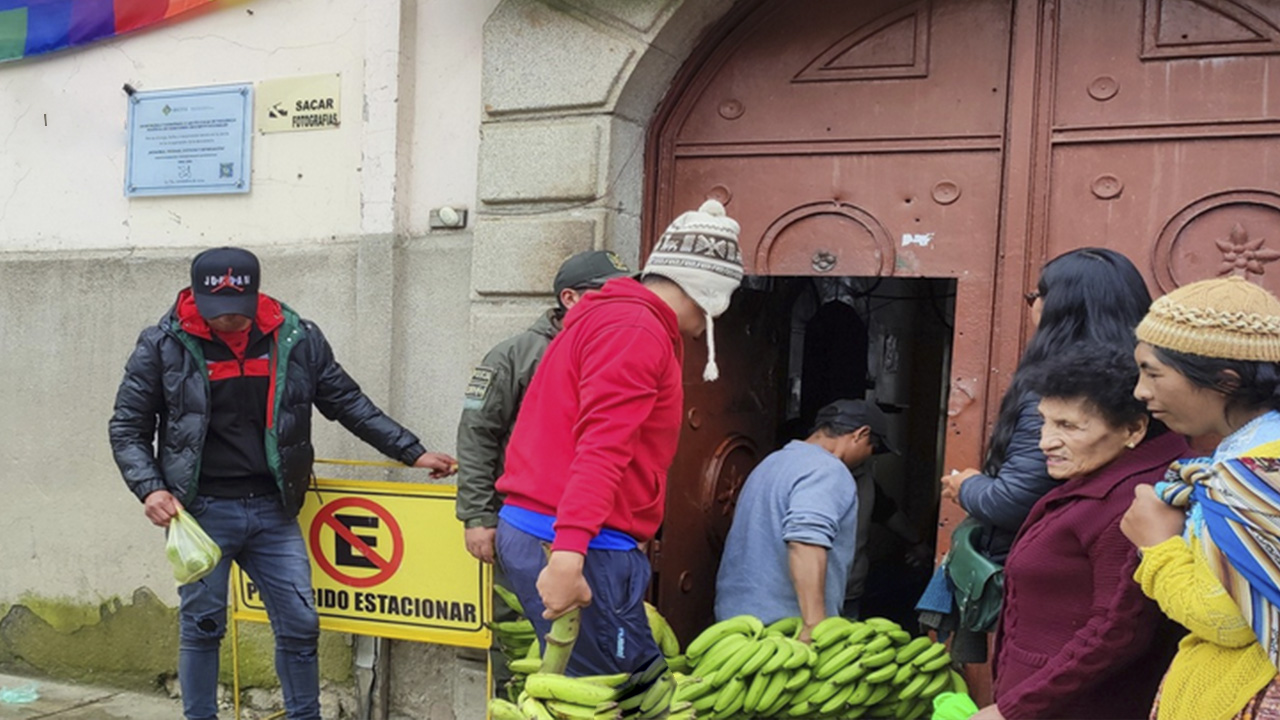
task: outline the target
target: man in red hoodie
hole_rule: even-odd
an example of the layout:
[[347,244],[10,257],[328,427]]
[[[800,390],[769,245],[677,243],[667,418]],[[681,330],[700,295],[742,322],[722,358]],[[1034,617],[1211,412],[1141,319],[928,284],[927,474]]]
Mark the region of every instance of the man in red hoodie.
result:
[[529,388],[507,449],[505,472],[496,487],[507,498],[498,518],[497,558],[541,638],[549,631],[551,620],[575,608],[583,608],[580,634],[566,672],[576,676],[640,671],[661,656],[650,632],[642,601],[652,572],[640,545],[650,540],[663,520],[667,470],[676,452],[683,412],[682,336],[707,336],[709,356],[704,379],[715,380],[713,318],[723,313],[744,274],[737,239],[739,227],[714,200],[676,219],[656,245],[639,280],[617,278],[583,300],[566,316],[563,331],[549,346]]

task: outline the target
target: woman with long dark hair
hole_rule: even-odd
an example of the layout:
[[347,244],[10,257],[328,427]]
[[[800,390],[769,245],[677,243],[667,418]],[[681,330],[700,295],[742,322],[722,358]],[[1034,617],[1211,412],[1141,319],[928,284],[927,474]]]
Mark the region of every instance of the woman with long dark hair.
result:
[[[982,471],[970,468],[942,477],[942,497],[958,503],[972,519],[974,543],[979,553],[995,563],[1002,563],[1021,525],[1037,500],[1057,484],[1048,474],[1039,443],[1042,421],[1036,410],[1040,399],[1028,386],[1028,379],[1043,360],[1084,342],[1132,351],[1134,329],[1150,305],[1150,295],[1139,272],[1126,257],[1107,248],[1082,248],[1062,254],[1045,265],[1035,291],[1026,295],[1036,330],[1005,393]],[[961,660],[972,662],[985,660],[985,641],[962,634],[956,640]],[[970,631],[991,630],[966,621],[962,611],[957,629]]]
[[[959,494],[959,502],[969,513],[994,514],[991,525],[1012,525],[1010,532],[1015,534],[1023,518],[1011,523],[1001,523],[999,517],[1008,510],[996,487],[1005,461],[1011,459],[1010,446],[1020,419],[1036,415],[1034,402],[1027,403],[1027,377],[1036,366],[1047,358],[1082,342],[1130,349],[1133,344],[1133,331],[1152,301],[1140,273],[1127,257],[1110,249],[1082,248],[1065,253],[1050,261],[1044,268],[1035,291],[1027,295],[1036,329],[1003,398],[982,473],[970,469],[944,479],[944,485],[960,486],[972,476],[986,475]],[[1038,471],[1044,467],[1041,454],[1036,463]]]
[[1152,717],[1160,719],[1274,718],[1280,716],[1280,458],[1280,301],[1263,289],[1238,277],[1203,281],[1184,286],[1157,300],[1137,330],[1138,345],[1134,354],[1141,374],[1133,395],[1173,431],[1193,437],[1222,438],[1211,457],[1179,461],[1155,489],[1139,487],[1120,528],[1143,555],[1134,578],[1167,615],[1189,630],[1166,673]]

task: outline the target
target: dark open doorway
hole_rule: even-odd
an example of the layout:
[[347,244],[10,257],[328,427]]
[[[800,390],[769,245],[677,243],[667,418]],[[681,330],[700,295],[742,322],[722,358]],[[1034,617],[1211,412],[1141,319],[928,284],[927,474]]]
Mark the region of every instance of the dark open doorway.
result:
[[[931,552],[938,520],[938,479],[942,474],[948,376],[952,344],[956,282],[950,279],[921,278],[756,276],[747,278],[728,313],[716,323],[722,379],[707,385],[695,380],[686,384],[687,423],[669,485],[667,520],[655,549],[655,595],[686,642],[711,622],[715,574],[740,487],[755,464],[791,439],[807,437],[818,408],[841,397],[874,400],[890,417],[890,441],[902,454],[878,456],[858,471],[863,548],[853,584],[848,610],[913,623],[912,608],[929,576],[931,557],[917,567],[907,564],[908,550],[923,541]],[[690,343],[686,366],[701,370],[700,343]],[[886,506],[901,510],[896,519]],[[881,508],[871,514],[878,495]]]
[[[875,402],[889,415],[893,443],[902,454],[878,456],[854,473],[859,483],[861,551],[855,561],[846,613],[887,616],[905,624],[912,620],[912,606],[927,582],[938,511],[938,478],[943,474],[942,459],[946,388],[954,314],[954,281],[945,279],[903,278],[773,278],[774,284],[792,286],[793,297],[787,357],[787,391],[779,442],[806,436],[820,407],[839,398],[860,398]],[[916,564],[907,561],[920,542],[928,543],[930,557],[915,556]]]

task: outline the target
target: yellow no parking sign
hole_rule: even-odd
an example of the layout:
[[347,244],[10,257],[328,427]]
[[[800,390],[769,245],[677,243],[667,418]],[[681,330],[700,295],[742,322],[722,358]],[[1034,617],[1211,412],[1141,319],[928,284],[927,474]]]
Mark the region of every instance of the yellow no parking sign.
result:
[[[463,526],[454,516],[454,486],[320,479],[315,490],[308,493],[298,519],[311,556],[313,589],[322,629],[467,647],[488,648],[491,635],[486,625],[491,616],[488,567],[466,552]],[[233,577],[234,619],[267,622],[266,608],[255,584],[237,566]]]

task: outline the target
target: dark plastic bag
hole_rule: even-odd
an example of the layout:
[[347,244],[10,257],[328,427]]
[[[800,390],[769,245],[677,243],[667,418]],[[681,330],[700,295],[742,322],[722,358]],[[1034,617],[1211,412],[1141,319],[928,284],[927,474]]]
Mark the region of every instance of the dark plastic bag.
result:
[[221,558],[220,548],[203,530],[195,519],[183,509],[171,520],[168,530],[166,550],[169,559],[174,569],[174,576],[180,585],[192,583],[204,577],[216,567]]

